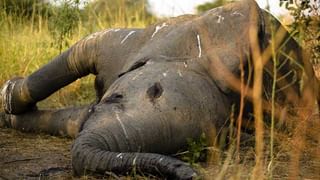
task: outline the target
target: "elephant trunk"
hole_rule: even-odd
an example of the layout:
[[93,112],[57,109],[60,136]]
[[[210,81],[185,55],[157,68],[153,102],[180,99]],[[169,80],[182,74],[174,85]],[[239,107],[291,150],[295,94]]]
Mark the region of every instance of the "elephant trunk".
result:
[[110,146],[104,138],[93,132],[83,131],[78,136],[72,148],[72,164],[75,175],[82,175],[89,172],[104,173],[108,171],[118,174],[124,175],[133,172],[140,173],[144,173],[166,177],[170,179],[192,179],[198,174],[189,165],[182,161],[168,156],[152,153],[124,152],[113,152],[109,150],[115,148]]

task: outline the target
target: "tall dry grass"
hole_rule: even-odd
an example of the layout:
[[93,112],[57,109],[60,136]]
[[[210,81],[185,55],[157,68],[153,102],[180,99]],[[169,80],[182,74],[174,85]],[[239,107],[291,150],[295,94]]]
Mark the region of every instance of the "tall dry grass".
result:
[[[240,61],[240,74],[237,78],[226,69],[223,70],[225,79],[233,90],[240,93],[239,115],[236,122],[237,134],[229,136],[231,143],[227,152],[220,152],[220,162],[208,162],[214,165],[206,171],[208,179],[245,179],[320,179],[320,131],[317,130],[320,128],[319,109],[316,104],[319,94],[319,83],[314,74],[320,73],[316,71],[319,62],[313,63],[319,56],[320,52],[315,52],[316,47],[314,45],[318,38],[310,34],[319,34],[319,25],[316,31],[309,34],[306,42],[302,44],[305,52],[298,58],[300,62],[296,62],[291,54],[296,52],[284,52],[283,49],[289,43],[285,37],[287,29],[281,28],[271,33],[271,40],[268,46],[264,49],[260,49],[257,37],[257,27],[252,26],[249,31],[251,35],[250,39],[252,58],[253,79],[252,86],[244,83],[251,80],[244,80],[243,66]],[[251,125],[255,138],[253,143],[249,147],[244,147],[240,139],[242,132],[241,125],[244,120],[242,116],[243,106],[244,101],[252,102],[253,106],[253,114],[254,120]],[[286,79],[289,72],[294,70],[294,66],[304,69],[300,75],[300,87],[299,92],[285,89],[291,89],[292,82],[286,82],[288,86],[281,85],[281,81]],[[283,61],[280,56],[285,57],[293,69],[287,69],[288,72],[283,72],[281,68]],[[284,90],[285,99],[290,99],[285,103],[279,103],[279,92]],[[214,63],[214,66],[224,69],[224,64]],[[270,76],[268,82],[265,79],[265,75],[266,71]],[[263,83],[269,83],[269,87]],[[231,126],[230,131],[234,131]],[[213,164],[219,164],[217,167]],[[266,93],[269,97],[265,97]]]
[[[299,106],[295,117],[285,116],[286,121],[291,121],[292,128],[288,130],[276,129],[276,120],[272,119],[270,124],[263,122],[263,109],[270,107],[271,117],[279,120],[283,117],[280,111],[281,107],[275,106],[275,102],[262,102],[262,70],[269,59],[276,61],[276,53],[279,46],[276,40],[266,50],[252,49],[254,62],[254,82],[252,88],[248,88],[243,79],[238,79],[229,74],[225,77],[231,79],[233,88],[237,89],[241,96],[241,105],[245,98],[253,100],[255,122],[253,126],[256,133],[254,144],[244,148],[241,144],[240,135],[236,138],[233,131],[229,135],[231,144],[227,150],[214,148],[214,151],[219,151],[220,156],[214,159],[218,162],[208,162],[215,165],[207,167],[202,170],[208,179],[214,177],[218,179],[249,179],[277,179],[288,178],[292,179],[303,178],[316,179],[320,178],[320,143],[319,118],[314,113],[315,94],[311,86],[304,88]],[[21,17],[9,14],[0,9],[0,85],[14,76],[26,76],[36,70],[59,54],[59,49],[54,45],[55,41],[51,34],[49,26],[50,18],[35,14],[30,21]],[[72,36],[67,38],[68,44],[72,44],[90,33],[103,29],[113,27],[144,27],[156,20],[145,14],[145,5],[139,5],[133,9],[128,9],[124,0],[119,0],[117,5],[121,8],[115,9],[109,8],[109,4],[94,4],[88,7],[86,16],[81,18],[79,24]],[[93,82],[94,77],[90,76],[77,81],[64,88],[39,104],[43,107],[59,107],[89,103],[94,99]],[[237,118],[232,116],[231,119],[239,122],[236,133],[241,134],[242,119],[241,115]],[[274,39],[283,39],[284,31],[274,33]],[[259,47],[254,36],[252,40],[253,47]],[[277,74],[273,75],[273,82],[277,80]],[[103,8],[106,10],[97,12],[97,8]],[[69,48],[65,45],[64,49]],[[230,126],[230,130],[234,129]],[[251,97],[246,97],[251,94]]]
[[[31,17],[26,17],[16,13],[7,13],[4,8],[0,7],[0,72],[1,72],[0,81],[1,86],[7,80],[15,76],[26,76],[38,69],[60,53],[59,45],[57,47],[57,40],[52,31],[52,20],[57,13],[53,12],[49,17],[42,14],[37,14],[38,10],[34,9]],[[62,47],[62,51],[68,48],[73,44],[85,36],[94,32],[104,29],[118,27],[124,28],[129,27],[143,27],[155,21],[154,17],[146,13],[146,7],[142,3],[135,5],[139,8],[131,7],[127,7],[124,0],[120,0],[110,7],[110,1],[106,4],[101,1],[92,4],[81,10],[78,25],[73,31],[72,35],[64,38],[65,42]],[[94,76],[89,76],[77,81],[57,92],[45,100],[39,103],[40,107],[58,107],[74,105],[79,105],[89,103],[93,101],[95,97],[93,85]],[[34,5],[33,8],[39,7]]]

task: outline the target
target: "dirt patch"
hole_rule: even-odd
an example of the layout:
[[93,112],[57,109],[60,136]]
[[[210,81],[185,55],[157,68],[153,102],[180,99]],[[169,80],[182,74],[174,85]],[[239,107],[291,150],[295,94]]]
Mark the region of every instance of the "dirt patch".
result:
[[72,178],[72,174],[70,152],[70,148],[72,143],[72,139],[62,138],[45,135],[34,134],[18,132],[16,130],[0,128],[0,179],[37,179],[40,177]]
[[[97,175],[93,176],[89,175],[83,176],[78,178],[73,176],[71,161],[71,155],[70,151],[73,140],[70,138],[57,137],[44,134],[25,133],[12,129],[0,128],[0,180],[23,179],[31,180],[36,179],[77,179],[93,180],[98,179],[133,179],[125,176],[119,177],[113,174]],[[136,176],[135,179],[151,179],[148,177]]]
[[[136,176],[133,178],[123,176],[119,177],[115,175],[93,176],[84,176],[80,178],[74,177],[72,172],[70,151],[73,139],[68,138],[56,137],[43,134],[24,133],[11,129],[0,128],[0,180],[13,179],[158,179],[153,177],[146,177]],[[302,155],[300,160],[299,179],[320,179],[320,149],[318,136],[313,135],[307,139],[306,148],[302,151]],[[246,146],[241,148],[241,160],[239,165],[235,164],[233,157],[226,167],[224,177],[228,179],[237,179],[235,178],[245,179],[249,179],[254,163],[254,146]],[[288,179],[290,163],[290,152],[293,148],[290,142],[287,138],[282,138],[281,143],[276,145],[277,153],[274,164],[274,179]],[[226,162],[219,161],[211,165],[204,163],[196,168],[204,175],[205,179],[211,179],[211,177],[217,177],[223,170]],[[265,151],[266,158],[269,152]],[[226,158],[221,158],[225,160]]]

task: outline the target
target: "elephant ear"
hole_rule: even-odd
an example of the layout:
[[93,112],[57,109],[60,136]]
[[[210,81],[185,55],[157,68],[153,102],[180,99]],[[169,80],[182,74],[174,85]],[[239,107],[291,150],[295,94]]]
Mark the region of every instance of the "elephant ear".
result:
[[[312,65],[309,60],[309,55],[307,50],[302,47],[286,29],[280,22],[280,21],[266,10],[262,10],[262,12],[265,24],[265,30],[264,43],[263,47],[267,47],[268,42],[273,42],[275,47],[275,52],[271,53],[276,57],[276,67],[277,75],[276,88],[277,96],[281,98],[283,102],[279,102],[277,103],[288,104],[288,101],[292,102],[297,101],[306,82],[315,80],[314,77],[314,73],[312,69]],[[272,82],[274,65],[271,57],[265,60],[264,69],[264,80],[263,84],[265,88],[266,97],[271,97]],[[313,85],[317,86],[317,82]]]
[[[245,0],[239,2],[231,3],[221,7],[213,9],[204,14],[199,20],[197,28],[201,38],[202,35],[202,44],[207,56],[207,61],[202,62],[208,69],[212,78],[224,92],[228,92],[230,85],[228,78],[233,76],[236,77],[240,72],[240,64],[246,66],[251,55],[250,37],[254,36],[258,36],[259,43],[260,47],[263,43],[264,38],[264,21],[261,9],[254,0]],[[256,31],[252,31],[253,28]]]

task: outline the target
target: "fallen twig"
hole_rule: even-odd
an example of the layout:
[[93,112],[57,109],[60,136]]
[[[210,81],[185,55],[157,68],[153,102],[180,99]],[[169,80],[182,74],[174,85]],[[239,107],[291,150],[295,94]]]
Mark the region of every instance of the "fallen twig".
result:
[[3,162],[2,164],[7,164],[17,162],[28,161],[42,159],[40,157],[36,157],[34,158],[27,158],[19,159],[8,161]]

